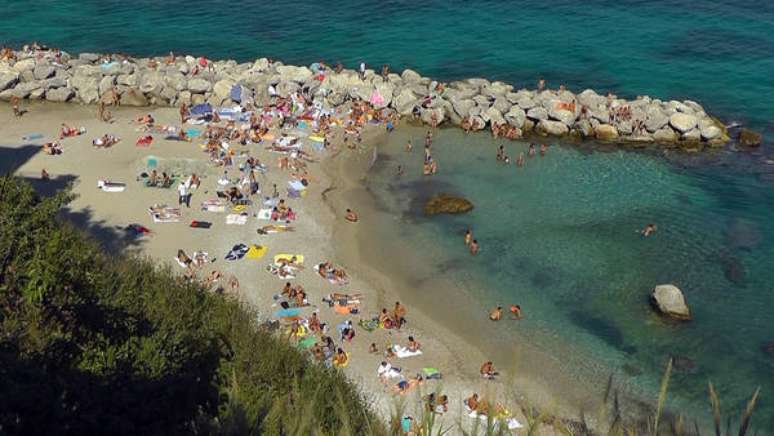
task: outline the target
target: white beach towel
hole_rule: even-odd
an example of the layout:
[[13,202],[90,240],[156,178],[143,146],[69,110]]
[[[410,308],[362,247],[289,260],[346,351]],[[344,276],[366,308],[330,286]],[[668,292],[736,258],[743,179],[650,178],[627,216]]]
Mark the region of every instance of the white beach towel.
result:
[[271,218],[272,209],[260,209],[257,215],[257,219],[260,220],[270,220]]
[[246,224],[247,220],[247,215],[235,214],[230,214],[226,216],[226,224],[229,225],[242,225]]
[[394,347],[393,345],[393,350],[398,358],[406,358],[416,356],[418,356],[422,354],[422,350],[417,350],[412,352],[405,347],[399,345],[395,345]]
[[111,182],[106,180],[98,180],[97,187],[104,192],[123,192],[126,188],[126,184],[122,183]]

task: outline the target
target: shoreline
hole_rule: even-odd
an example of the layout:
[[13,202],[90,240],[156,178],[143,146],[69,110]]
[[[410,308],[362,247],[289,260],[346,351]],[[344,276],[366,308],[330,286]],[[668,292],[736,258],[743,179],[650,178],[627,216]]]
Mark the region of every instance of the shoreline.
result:
[[[546,89],[542,82],[540,90],[516,89],[510,84],[478,78],[439,83],[408,68],[399,74],[384,71],[380,74],[368,68],[361,72],[345,69],[335,69],[316,63],[310,67],[285,65],[262,57],[251,63],[238,63],[232,60],[214,61],[190,56],[135,58],[123,55],[83,53],[77,56],[56,50],[27,50],[6,53],[6,59],[0,62],[0,100],[20,99],[89,104],[105,103],[139,107],[193,105],[208,103],[214,106],[239,104],[258,107],[274,95],[285,97],[299,90],[313,97],[316,103],[337,108],[353,98],[371,102],[376,109],[384,109],[401,118],[414,118],[430,126],[449,124],[473,131],[489,129],[495,138],[515,139],[547,136],[597,140],[616,144],[674,146],[689,150],[720,147],[731,141],[726,126],[693,100],[665,101],[645,95],[628,101],[611,94],[602,96],[589,89],[576,94],[561,87],[557,90]],[[760,134],[738,138],[743,145],[760,146]]]

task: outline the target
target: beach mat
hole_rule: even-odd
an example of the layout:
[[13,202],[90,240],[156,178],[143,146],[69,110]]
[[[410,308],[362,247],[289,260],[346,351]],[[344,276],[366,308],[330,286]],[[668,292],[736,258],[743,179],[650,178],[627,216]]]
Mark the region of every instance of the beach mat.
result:
[[211,222],[203,221],[197,221],[195,220],[190,223],[190,227],[195,228],[205,229],[209,229],[212,225],[212,223]]

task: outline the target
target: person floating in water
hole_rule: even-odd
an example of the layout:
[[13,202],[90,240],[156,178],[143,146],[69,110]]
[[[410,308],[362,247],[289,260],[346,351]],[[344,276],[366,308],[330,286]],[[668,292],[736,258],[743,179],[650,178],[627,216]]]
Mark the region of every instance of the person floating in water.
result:
[[531,143],[529,147],[528,154],[529,157],[531,157],[535,156],[536,152],[535,145],[534,143]]
[[469,229],[467,229],[465,233],[464,241],[466,246],[470,246],[470,243],[471,245],[473,239],[472,235],[472,231]]
[[545,156],[546,150],[547,152],[547,147],[545,143],[542,143],[540,146],[540,154],[541,156]]
[[499,306],[490,311],[489,315],[489,319],[492,321],[497,321],[501,320],[502,316],[502,308],[503,307]]
[[510,306],[510,311],[513,316],[512,320],[513,319],[515,320],[519,320],[522,318],[520,305],[515,305],[515,304]]
[[652,223],[648,223],[641,231],[640,229],[640,233],[643,237],[647,237],[649,236],[657,230],[657,226]]
[[471,255],[475,255],[478,253],[479,249],[479,245],[476,239],[475,239],[470,243],[469,248]]

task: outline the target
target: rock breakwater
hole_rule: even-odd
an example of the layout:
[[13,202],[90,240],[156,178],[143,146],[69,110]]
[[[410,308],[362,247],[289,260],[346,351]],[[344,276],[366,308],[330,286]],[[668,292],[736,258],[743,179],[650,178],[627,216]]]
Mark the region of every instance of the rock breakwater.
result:
[[369,101],[375,109],[394,111],[401,117],[412,117],[432,125],[454,124],[468,130],[490,129],[494,135],[515,139],[530,134],[552,136],[569,136],[621,143],[678,145],[690,149],[720,146],[730,140],[725,127],[694,101],[664,101],[646,96],[627,101],[612,94],[601,95],[589,89],[576,94],[563,88],[556,90],[517,90],[510,84],[478,78],[441,83],[407,68],[400,74],[367,70],[363,72],[317,64],[308,67],[287,65],[263,57],[251,63],[238,63],[232,60],[215,61],[187,56],[145,58],[89,53],[74,55],[58,50],[26,47],[18,51],[4,49],[0,55],[0,100],[22,99],[89,104],[105,103],[132,106],[172,106],[197,104],[259,106],[270,103],[275,96],[286,97],[298,92],[324,107],[337,107],[355,98]]

